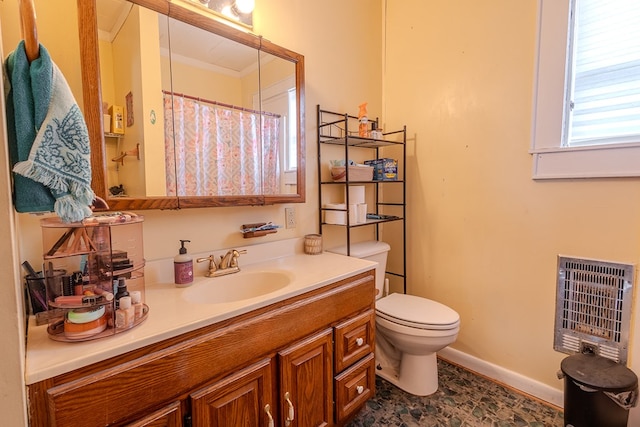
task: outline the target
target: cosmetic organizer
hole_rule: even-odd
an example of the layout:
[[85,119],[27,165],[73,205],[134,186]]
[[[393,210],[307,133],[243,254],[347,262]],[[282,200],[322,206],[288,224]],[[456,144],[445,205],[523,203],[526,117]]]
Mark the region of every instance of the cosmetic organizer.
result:
[[44,252],[43,256],[44,262],[42,271],[48,308],[48,334],[51,339],[67,342],[76,342],[108,337],[135,327],[146,319],[150,308],[145,303],[143,240],[143,217],[133,214],[114,213],[95,216],[76,223],[64,223],[58,218],[48,218],[41,220]]

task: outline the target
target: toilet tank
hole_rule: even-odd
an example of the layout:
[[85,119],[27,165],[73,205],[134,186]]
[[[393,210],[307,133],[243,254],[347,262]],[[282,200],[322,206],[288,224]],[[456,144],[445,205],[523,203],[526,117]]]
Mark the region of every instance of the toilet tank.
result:
[[[379,241],[367,241],[363,242],[355,243],[351,245],[350,256],[376,262],[378,263],[376,270],[376,285],[377,295],[382,296],[383,291],[386,267],[387,255],[390,247],[387,243]],[[333,248],[327,249],[328,252],[347,255],[347,246],[340,246]]]

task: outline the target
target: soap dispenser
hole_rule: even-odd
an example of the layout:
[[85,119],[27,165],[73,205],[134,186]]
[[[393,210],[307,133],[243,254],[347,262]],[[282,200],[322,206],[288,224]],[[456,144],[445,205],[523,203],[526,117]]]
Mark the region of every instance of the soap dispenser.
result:
[[179,287],[185,287],[191,285],[193,281],[193,260],[187,253],[186,247],[184,246],[185,242],[190,242],[190,240],[180,240],[181,246],[179,250],[179,254],[174,257],[174,283]]

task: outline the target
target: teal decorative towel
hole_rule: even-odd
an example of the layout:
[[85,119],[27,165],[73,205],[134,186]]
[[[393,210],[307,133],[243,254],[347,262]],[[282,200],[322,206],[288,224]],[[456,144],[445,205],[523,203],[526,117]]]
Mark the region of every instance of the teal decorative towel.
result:
[[[39,58],[32,62],[29,70],[34,116],[33,122],[37,132],[29,147],[27,159],[22,159],[22,155],[30,141],[17,140],[19,157],[13,168],[15,173],[46,186],[55,200],[53,207],[58,216],[65,222],[79,221],[91,215],[91,211],[89,207],[95,198],[91,185],[90,147],[88,133],[84,119],[64,77],[56,65],[52,62],[46,49],[41,45]],[[15,53],[14,66],[20,61],[26,60],[22,41]],[[16,132],[28,122],[24,117],[15,116]],[[16,113],[19,108],[24,108],[24,101],[14,96],[13,102]],[[25,189],[15,187],[16,195]],[[43,105],[46,106],[46,115],[42,118]],[[12,88],[16,89],[12,74]]]
[[[24,41],[21,41],[16,50],[9,55],[5,63],[6,74],[9,78],[10,86],[7,96],[6,111],[9,154],[12,168],[17,162],[27,160],[38,129],[41,125],[46,115],[50,98],[50,92],[46,89],[51,85],[45,84],[38,77],[51,75],[50,61],[44,61],[40,58],[33,61],[33,74],[35,78],[32,86],[30,65],[27,59],[24,47]],[[13,197],[15,209],[19,212],[49,212],[54,210],[55,199],[47,187],[40,183],[14,173],[13,178]],[[38,97],[41,101],[35,104],[33,92],[34,88],[39,93]]]

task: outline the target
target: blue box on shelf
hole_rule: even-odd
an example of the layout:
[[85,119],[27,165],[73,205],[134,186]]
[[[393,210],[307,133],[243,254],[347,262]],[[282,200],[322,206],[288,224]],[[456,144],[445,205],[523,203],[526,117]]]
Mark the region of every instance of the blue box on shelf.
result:
[[398,161],[394,159],[388,158],[379,158],[381,159],[368,160],[364,162],[365,164],[373,167],[373,180],[382,181],[393,181],[397,180],[397,173]]

